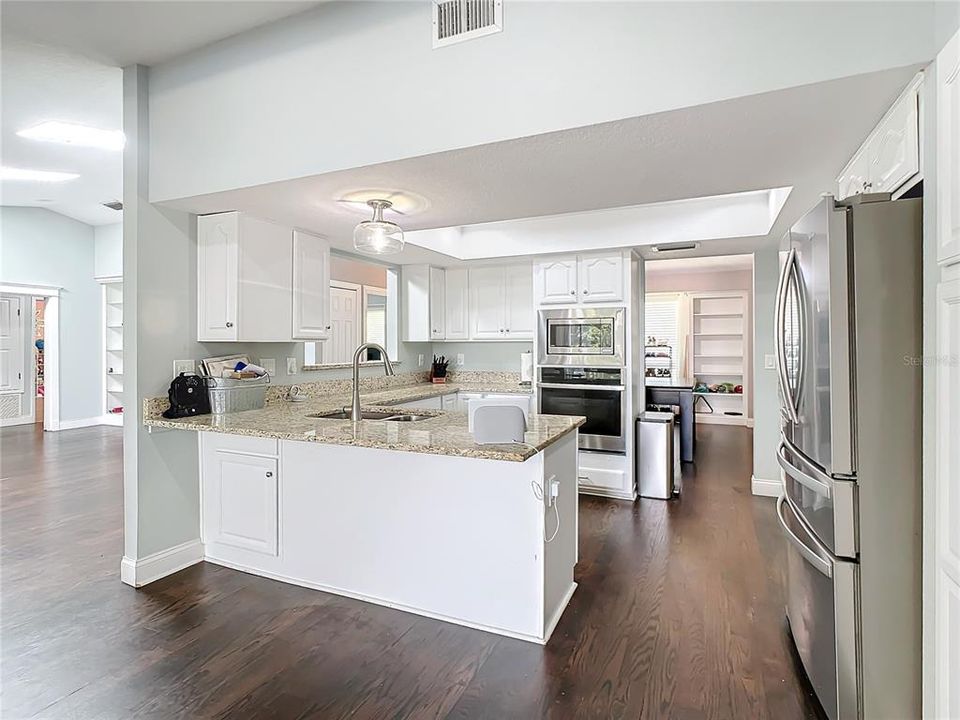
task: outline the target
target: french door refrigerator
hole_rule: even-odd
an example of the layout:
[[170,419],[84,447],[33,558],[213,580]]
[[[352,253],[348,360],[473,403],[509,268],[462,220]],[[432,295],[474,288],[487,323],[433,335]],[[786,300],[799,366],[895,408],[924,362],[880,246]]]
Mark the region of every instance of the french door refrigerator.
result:
[[777,502],[777,512],[787,543],[787,621],[800,659],[826,714],[834,720],[920,717],[921,577],[921,387],[922,278],[921,199],[891,201],[887,194],[861,196],[840,202],[827,195],[785,235],[781,247],[781,273],[777,294],[775,327],[782,430],[777,459],[783,471],[783,493]]

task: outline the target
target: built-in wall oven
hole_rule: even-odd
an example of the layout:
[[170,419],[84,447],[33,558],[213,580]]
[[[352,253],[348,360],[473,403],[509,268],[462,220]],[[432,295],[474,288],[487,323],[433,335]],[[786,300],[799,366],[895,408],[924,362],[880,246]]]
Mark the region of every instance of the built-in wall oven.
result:
[[592,367],[603,366],[625,366],[624,307],[614,308],[584,308],[541,310],[539,314],[538,358],[541,365]]
[[538,375],[538,391],[539,413],[545,414],[586,416],[587,421],[579,430],[579,445],[581,449],[624,453],[626,449],[626,435],[629,430],[629,425],[626,415],[626,398],[625,369],[608,367],[540,367]]

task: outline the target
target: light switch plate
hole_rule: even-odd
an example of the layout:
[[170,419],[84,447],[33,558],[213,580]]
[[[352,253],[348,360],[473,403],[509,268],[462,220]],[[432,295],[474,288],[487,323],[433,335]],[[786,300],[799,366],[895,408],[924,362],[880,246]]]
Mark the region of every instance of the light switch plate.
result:
[[765,354],[764,359],[764,369],[776,369],[776,360],[774,354]]
[[178,377],[180,373],[196,373],[196,361],[191,359],[185,360],[176,360],[173,362],[174,370],[174,377]]
[[465,362],[465,358],[463,353],[458,353],[456,356],[456,365],[459,367],[463,366]]
[[295,357],[288,357],[286,360],[286,370],[288,375],[293,375],[297,373],[297,362]]
[[418,354],[418,367],[422,367],[424,362],[424,355],[422,354]]
[[266,370],[269,375],[274,376],[276,375],[276,358],[260,358],[258,364]]

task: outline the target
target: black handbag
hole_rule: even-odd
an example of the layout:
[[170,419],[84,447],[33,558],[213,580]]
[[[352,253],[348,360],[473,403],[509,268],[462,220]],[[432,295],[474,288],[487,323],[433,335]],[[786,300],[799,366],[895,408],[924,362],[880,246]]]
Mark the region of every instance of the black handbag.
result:
[[163,413],[163,417],[170,419],[211,413],[205,378],[194,374],[181,373],[171,382],[168,392],[170,407]]

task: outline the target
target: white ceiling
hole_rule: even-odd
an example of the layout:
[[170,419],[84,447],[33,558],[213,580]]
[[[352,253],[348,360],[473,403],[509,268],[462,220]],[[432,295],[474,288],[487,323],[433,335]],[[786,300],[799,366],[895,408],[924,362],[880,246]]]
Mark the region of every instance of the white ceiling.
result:
[[4,0],[0,6],[4,37],[9,35],[61,48],[102,63],[119,67],[135,64],[153,65],[253,28],[319,5],[318,0],[246,0],[238,1],[208,0],[181,0],[164,2],[152,0]]
[[[835,177],[918,68],[911,66],[678,110],[265,185],[171,201],[165,204],[199,214],[238,209],[326,235],[335,246],[349,251],[358,213],[336,201],[351,191],[374,187],[410,191],[426,198],[429,207],[399,221],[406,230],[453,227],[790,186],[794,188],[769,235],[776,238],[824,193],[835,189]],[[455,262],[452,258],[409,245],[396,262]],[[724,252],[749,252],[750,238],[710,241]],[[656,237],[637,237],[636,246],[657,243]],[[573,239],[569,248],[558,244],[554,252],[577,249]]]
[[650,274],[671,274],[706,271],[713,272],[728,272],[749,270],[753,269],[753,259],[751,254],[736,254],[715,256],[678,258],[659,260],[648,260],[645,264],[645,273]]
[[122,199],[122,153],[25,139],[17,136],[16,132],[48,120],[62,120],[107,130],[120,130],[122,126],[122,70],[75,55],[4,34],[0,54],[0,80],[2,84],[2,107],[0,111],[0,159],[3,165],[21,168],[79,173],[80,178],[60,183],[4,181],[0,185],[0,204],[43,207],[92,225],[121,222],[122,213],[103,207],[102,203]]

